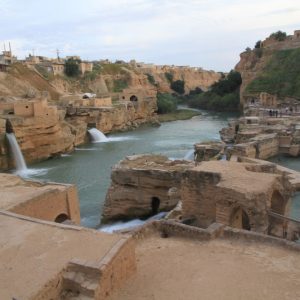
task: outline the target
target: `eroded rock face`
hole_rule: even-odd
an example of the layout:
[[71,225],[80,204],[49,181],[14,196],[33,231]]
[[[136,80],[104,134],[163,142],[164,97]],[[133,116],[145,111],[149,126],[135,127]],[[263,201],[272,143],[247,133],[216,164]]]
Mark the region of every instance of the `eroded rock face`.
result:
[[[27,163],[44,159],[66,152],[73,150],[76,135],[71,131],[71,127],[65,122],[59,120],[58,116],[52,117],[31,117],[27,118],[17,117],[11,117],[10,119],[16,138]],[[6,143],[6,154],[9,150]],[[1,167],[4,169],[5,165]]]
[[170,161],[167,157],[151,155],[140,155],[128,157],[123,160],[113,168],[111,176],[111,185],[107,193],[102,216],[102,222],[105,223],[113,220],[122,219],[129,219],[147,216],[154,215],[161,211],[168,211],[174,208],[180,200],[177,193],[173,192],[180,187],[181,176],[182,172],[193,165],[189,162],[185,161]]

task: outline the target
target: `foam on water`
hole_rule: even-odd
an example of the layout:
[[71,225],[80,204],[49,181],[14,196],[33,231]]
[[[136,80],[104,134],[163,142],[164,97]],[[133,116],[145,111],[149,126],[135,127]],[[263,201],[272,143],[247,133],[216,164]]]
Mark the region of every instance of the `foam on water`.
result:
[[166,212],[162,212],[151,217],[146,220],[136,219],[125,222],[122,221],[107,225],[103,225],[103,226],[99,228],[100,231],[108,233],[113,233],[116,231],[127,229],[132,229],[141,226],[147,222],[153,220],[158,220],[163,218],[166,214]]

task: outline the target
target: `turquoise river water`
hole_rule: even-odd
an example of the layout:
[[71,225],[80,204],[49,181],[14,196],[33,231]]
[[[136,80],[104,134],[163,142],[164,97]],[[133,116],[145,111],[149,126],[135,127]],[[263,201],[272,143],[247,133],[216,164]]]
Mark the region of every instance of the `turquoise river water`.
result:
[[34,179],[66,183],[76,184],[79,192],[82,225],[95,228],[99,226],[102,207],[105,199],[106,192],[110,184],[111,167],[127,155],[146,153],[162,154],[172,158],[183,158],[189,151],[193,149],[193,144],[197,142],[209,140],[219,140],[219,130],[227,125],[228,118],[233,117],[230,115],[202,112],[202,116],[196,116],[189,120],[163,123],[160,127],[150,127],[142,128],[129,132],[110,135],[107,142],[99,143],[90,143],[77,147],[75,151],[70,154],[28,166],[31,171],[29,177]]

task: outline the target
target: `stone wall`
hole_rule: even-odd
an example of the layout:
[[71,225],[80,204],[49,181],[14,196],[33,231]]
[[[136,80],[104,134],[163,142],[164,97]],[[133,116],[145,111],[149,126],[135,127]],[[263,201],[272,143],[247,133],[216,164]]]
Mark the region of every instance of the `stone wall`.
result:
[[[100,261],[96,262],[88,262],[77,259],[73,259],[68,265],[65,272],[62,275],[62,281],[60,293],[60,297],[63,299],[67,299],[72,296],[79,295],[91,297],[91,299],[101,300],[110,298],[111,294],[122,286],[136,271],[135,243],[132,237],[125,236],[118,241]],[[79,282],[78,278],[83,278]]]
[[1,201],[0,208],[14,213],[47,221],[53,221],[62,222],[66,220],[69,220],[76,224],[80,224],[80,218],[79,203],[76,186],[67,184],[47,183],[43,183],[35,181],[24,180],[17,176],[9,174],[2,174],[0,177],[0,182],[1,188],[0,195]]

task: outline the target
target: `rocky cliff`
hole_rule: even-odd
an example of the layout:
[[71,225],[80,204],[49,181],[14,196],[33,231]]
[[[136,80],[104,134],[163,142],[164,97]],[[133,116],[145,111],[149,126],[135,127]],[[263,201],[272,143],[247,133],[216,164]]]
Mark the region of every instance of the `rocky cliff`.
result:
[[298,78],[300,53],[300,35],[296,30],[294,34],[278,40],[273,34],[258,45],[252,50],[248,49],[248,50],[240,54],[240,62],[235,66],[236,71],[240,72],[242,77],[242,85],[240,91],[241,95],[240,99],[242,104],[246,103],[250,98],[257,98],[261,92],[266,92],[278,96],[280,100],[286,100],[286,98],[300,99],[300,86]]

